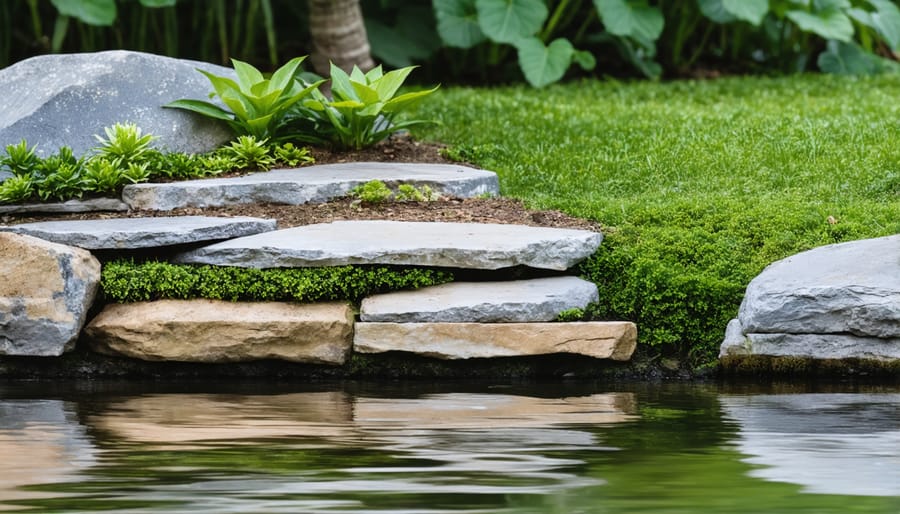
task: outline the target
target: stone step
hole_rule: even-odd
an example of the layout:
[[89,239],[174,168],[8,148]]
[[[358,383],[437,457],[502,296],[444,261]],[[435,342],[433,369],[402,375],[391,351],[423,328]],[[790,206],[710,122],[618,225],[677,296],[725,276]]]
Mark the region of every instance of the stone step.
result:
[[265,359],[276,359],[297,362],[338,365],[343,364],[351,348],[353,316],[350,306],[342,303],[320,303],[306,304],[271,302],[233,302],[206,300],[161,300],[153,302],[109,305],[86,326],[85,336],[92,349],[101,353],[152,361],[211,362],[238,362]]
[[310,225],[275,231],[223,242],[179,254],[174,258],[176,262],[255,268],[331,266],[353,264],[377,264],[412,265],[492,270],[520,265],[553,270],[565,270],[595,252],[602,240],[602,235],[592,231],[494,224],[375,221],[341,221],[333,223]]
[[637,330],[632,322],[519,323],[396,323],[360,322],[355,324],[354,351],[362,353],[380,353],[394,351],[410,352],[428,357],[443,359],[459,359],[526,356],[564,353],[585,355],[596,358],[623,361],[629,360],[636,346]]
[[50,241],[91,250],[129,249],[148,248],[221,240],[252,235],[275,230],[276,220],[247,217],[180,216],[176,217],[157,217],[39,222],[0,227],[0,231],[24,234]]
[[422,322],[538,322],[555,320],[560,312],[569,309],[586,307],[589,303],[599,301],[596,284],[571,276],[512,281],[467,283],[457,282],[410,291],[402,291],[372,296],[363,300],[360,311],[360,320],[366,322],[395,322],[399,323]]
[[293,169],[282,169],[250,174],[242,177],[195,180],[160,184],[150,183],[125,186],[122,200],[134,209],[165,210],[188,207],[208,207],[252,203],[269,203],[295,205],[310,203],[323,203],[346,195],[356,187],[372,180],[380,180],[393,189],[402,184],[410,184],[417,187],[427,186],[439,194],[465,198],[486,195],[499,195],[499,183],[495,173],[461,165],[398,163],[347,163],[341,164],[317,165]]
[[92,198],[94,199],[80,200],[75,199],[62,202],[22,204],[4,205],[0,205],[0,214],[45,213],[77,213],[103,211],[123,212],[129,210],[129,206],[120,200],[115,198]]

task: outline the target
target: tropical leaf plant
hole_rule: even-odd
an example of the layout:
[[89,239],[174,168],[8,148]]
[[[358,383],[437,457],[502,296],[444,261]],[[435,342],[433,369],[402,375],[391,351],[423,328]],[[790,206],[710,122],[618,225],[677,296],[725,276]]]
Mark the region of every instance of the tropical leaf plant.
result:
[[288,139],[295,135],[285,130],[289,116],[294,106],[303,100],[320,86],[325,80],[307,84],[296,79],[305,56],[293,58],[274,72],[270,78],[266,79],[258,69],[247,63],[232,58],[232,61],[237,80],[213,74],[204,70],[197,70],[208,78],[215,91],[211,96],[217,96],[226,108],[210,102],[193,99],[180,99],[165,105],[165,107],[185,109],[208,117],[225,121],[238,136],[250,135],[260,140],[266,139],[273,141]]
[[394,120],[397,114],[416,105],[440,87],[397,95],[398,90],[415,67],[411,66],[383,73],[381,65],[365,73],[355,66],[349,75],[334,64],[330,67],[332,100],[316,89],[312,90],[312,99],[305,101],[303,105],[314,116],[318,117],[319,126],[325,131],[325,138],[338,149],[359,149],[371,146],[387,137],[395,131],[430,122],[425,120]]

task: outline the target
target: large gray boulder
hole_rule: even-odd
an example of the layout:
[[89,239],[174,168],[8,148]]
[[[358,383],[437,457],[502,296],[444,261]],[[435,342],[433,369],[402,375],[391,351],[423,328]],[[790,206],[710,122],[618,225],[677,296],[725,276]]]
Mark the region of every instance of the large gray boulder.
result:
[[0,355],[37,356],[58,356],[73,348],[96,293],[100,277],[100,263],[87,251],[41,240],[30,236],[0,232]]
[[155,146],[173,151],[192,153],[210,151],[230,139],[231,133],[225,124],[177,109],[165,109],[162,105],[181,98],[206,99],[212,89],[207,79],[194,68],[202,68],[218,75],[234,75],[230,69],[205,63],[176,59],[138,52],[117,50],[96,53],[49,55],[34,57],[0,70],[0,89],[3,93],[3,100],[0,104],[0,148],[26,139],[30,145],[37,145],[37,152],[44,156],[54,153],[62,145],[70,146],[77,155],[82,155],[97,144],[94,134],[105,136],[103,129],[116,123],[135,123],[145,132],[158,136]]
[[805,357],[826,359],[863,358],[884,360],[900,358],[900,235],[829,245],[798,254],[772,264],[749,284],[737,318],[730,323],[721,350],[721,355],[770,355]]

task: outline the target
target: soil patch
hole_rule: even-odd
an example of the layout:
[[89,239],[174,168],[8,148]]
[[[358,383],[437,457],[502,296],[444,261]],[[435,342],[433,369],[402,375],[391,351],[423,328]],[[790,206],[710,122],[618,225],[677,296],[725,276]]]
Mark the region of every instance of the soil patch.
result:
[[[390,202],[379,204],[366,204],[346,198],[323,204],[288,205],[252,204],[206,208],[189,208],[166,211],[97,212],[66,214],[13,214],[0,216],[0,223],[11,224],[45,221],[200,215],[211,216],[246,216],[276,219],[280,228],[343,220],[376,220],[516,224],[601,231],[600,223],[569,216],[559,211],[526,209],[521,201],[507,198],[473,199],[444,198],[429,202]],[[404,135],[391,138],[371,148],[352,152],[333,152],[327,149],[311,148],[317,164],[352,162],[404,162],[451,163],[440,154],[443,145],[417,142]]]

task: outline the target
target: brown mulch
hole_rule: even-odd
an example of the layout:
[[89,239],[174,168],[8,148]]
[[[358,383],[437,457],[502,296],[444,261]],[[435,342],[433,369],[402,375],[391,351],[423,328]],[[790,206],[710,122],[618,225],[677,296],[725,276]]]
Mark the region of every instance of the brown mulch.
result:
[[[64,214],[13,214],[0,216],[0,223],[9,224],[43,221],[198,215],[213,216],[246,216],[276,219],[280,228],[342,220],[373,220],[492,223],[583,229],[600,231],[600,224],[591,221],[572,217],[558,211],[540,211],[526,209],[521,201],[506,198],[472,199],[445,198],[429,202],[391,202],[380,204],[364,204],[346,198],[323,204],[288,205],[252,204],[206,208],[188,208],[161,212],[155,211],[103,212]],[[333,152],[323,149],[312,149],[317,164],[366,161],[448,163],[440,154],[441,145],[417,142],[402,136],[393,138],[369,149],[352,152]]]

